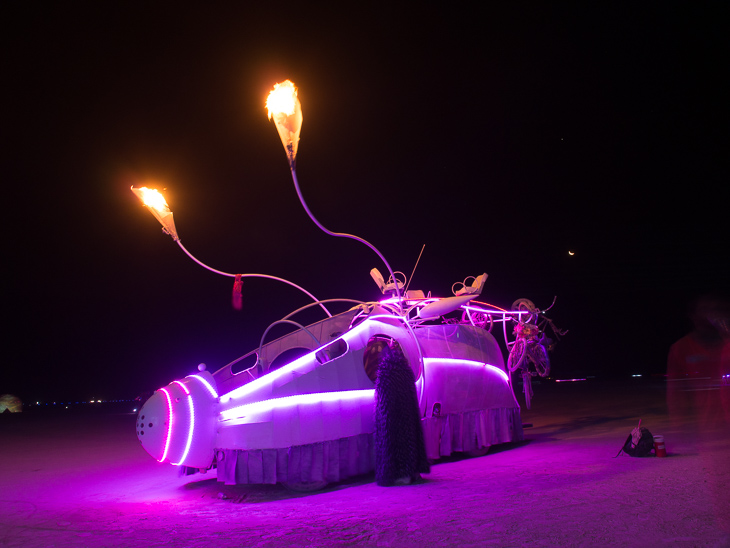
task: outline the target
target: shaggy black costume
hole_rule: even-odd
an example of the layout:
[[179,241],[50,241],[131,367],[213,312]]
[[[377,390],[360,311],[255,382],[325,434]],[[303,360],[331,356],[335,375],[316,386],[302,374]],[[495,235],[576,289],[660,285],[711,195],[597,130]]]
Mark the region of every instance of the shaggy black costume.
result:
[[379,485],[386,486],[403,483],[409,483],[420,478],[420,473],[429,472],[429,464],[427,460],[415,386],[415,378],[406,358],[397,342],[393,342],[390,346],[384,349],[380,355],[375,385],[376,400],[375,421],[375,450],[376,480]]

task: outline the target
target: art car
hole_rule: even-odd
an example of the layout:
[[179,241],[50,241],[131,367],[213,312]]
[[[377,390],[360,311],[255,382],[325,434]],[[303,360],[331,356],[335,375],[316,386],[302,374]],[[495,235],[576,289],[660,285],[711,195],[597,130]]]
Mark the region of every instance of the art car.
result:
[[[486,273],[455,283],[450,296],[435,297],[418,290],[410,290],[405,275],[394,271],[379,251],[361,237],[329,231],[315,219],[303,198],[296,175],[295,162],[302,117],[294,86],[289,82],[275,86],[268,104],[288,156],[293,181],[302,206],[315,224],[329,235],[354,239],[370,247],[384,263],[389,273],[385,279],[376,267],[370,273],[384,297],[373,303],[340,298],[350,308],[334,315],[328,309],[336,299],[321,301],[294,283],[272,275],[223,273],[199,262],[179,241],[169,207],[159,192],[145,188],[132,188],[185,253],[199,264],[215,273],[235,278],[234,291],[244,277],[261,277],[289,284],[304,292],[312,301],[266,328],[259,346],[211,374],[202,365],[199,371],[157,390],[139,410],[136,426],[137,436],[145,450],[158,461],[181,466],[187,472],[216,470],[218,480],[230,484],[282,483],[296,489],[313,489],[374,470],[375,383],[384,350],[395,345],[401,350],[413,374],[427,457],[432,460],[457,452],[482,455],[492,445],[523,440],[520,410],[502,352],[492,332],[497,325],[507,340],[507,326],[524,311],[509,311],[478,301],[487,279]],[[318,306],[326,317],[307,326],[297,323],[298,313]],[[291,325],[294,331],[267,343],[267,334],[278,324]],[[284,93],[284,107],[275,105],[275,94]]]

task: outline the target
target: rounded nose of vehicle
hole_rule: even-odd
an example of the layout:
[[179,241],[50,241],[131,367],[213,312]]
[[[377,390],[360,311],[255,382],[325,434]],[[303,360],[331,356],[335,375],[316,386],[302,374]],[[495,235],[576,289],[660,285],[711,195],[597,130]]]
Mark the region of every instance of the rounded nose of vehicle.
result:
[[144,404],[138,414],[136,428],[137,436],[143,447],[149,454],[159,461],[164,460],[167,440],[169,439],[170,413],[170,407],[164,393],[160,391],[156,391]]
[[215,387],[215,382],[210,373],[204,371],[198,374],[191,375],[157,390],[141,408],[137,419],[137,435],[144,449],[160,462],[167,461],[173,464],[206,469],[211,466],[214,458],[214,448],[216,433],[218,396]]

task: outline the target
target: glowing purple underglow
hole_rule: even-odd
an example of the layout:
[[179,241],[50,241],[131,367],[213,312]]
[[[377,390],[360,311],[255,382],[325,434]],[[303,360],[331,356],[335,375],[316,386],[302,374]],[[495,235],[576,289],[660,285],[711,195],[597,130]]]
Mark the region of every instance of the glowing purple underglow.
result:
[[495,366],[474,360],[470,360],[454,358],[424,358],[424,364],[435,363],[460,365],[464,365],[482,368],[486,368],[499,374],[505,382],[509,382],[508,375],[501,369]]
[[359,399],[373,401],[374,399],[374,389],[368,389],[366,390],[359,390],[341,391],[296,395],[266,400],[243,405],[221,412],[220,414],[223,420],[231,420],[244,418],[248,415],[270,411],[276,408],[279,409],[301,405],[316,404],[324,402],[350,401]]
[[556,379],[555,382],[572,382],[585,381],[588,379],[584,378],[575,378],[573,379]]
[[169,450],[172,433],[172,424],[173,420],[172,413],[172,400],[170,395],[166,388],[159,389],[164,393],[167,401],[168,411],[168,428],[162,457],[157,461],[162,462],[166,459]]
[[179,381],[174,381],[174,384],[178,384],[183,390],[187,396],[190,418],[190,422],[188,435],[185,448],[181,459],[176,463],[171,463],[174,465],[179,465],[184,462],[189,452],[192,442],[194,427],[195,416],[194,415],[194,408],[191,394],[185,385]]
[[188,377],[194,378],[198,380],[207,388],[209,392],[213,397],[217,399],[218,395],[216,391],[211,385],[211,384],[202,377],[198,375],[191,375]]

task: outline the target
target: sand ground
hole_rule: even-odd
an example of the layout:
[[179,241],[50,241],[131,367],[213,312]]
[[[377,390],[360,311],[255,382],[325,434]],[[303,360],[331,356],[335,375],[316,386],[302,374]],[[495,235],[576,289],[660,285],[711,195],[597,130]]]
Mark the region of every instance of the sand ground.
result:
[[[157,462],[145,453],[135,438],[134,413],[84,413],[69,415],[33,413],[0,418],[0,546],[36,547],[64,546],[429,546],[730,546],[730,436],[722,430],[699,433],[691,418],[671,421],[666,412],[663,381],[638,380],[629,382],[544,383],[536,387],[532,411],[523,410],[526,442],[495,447],[482,458],[448,458],[434,465],[421,484],[386,488],[375,485],[372,474],[310,494],[293,493],[279,486],[225,486],[217,482],[214,474],[178,477],[175,467]],[[665,435],[668,458],[613,458],[639,417],[653,433]]]

